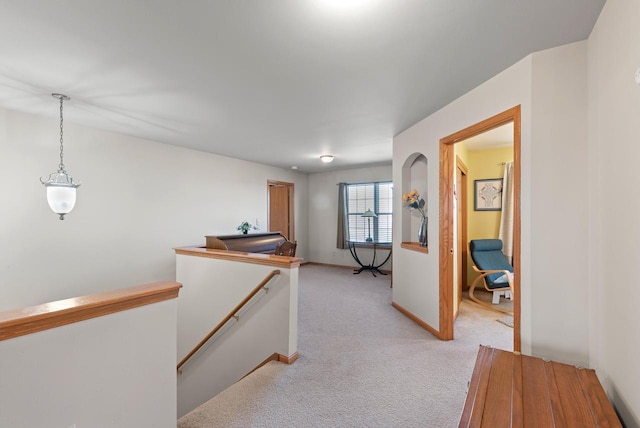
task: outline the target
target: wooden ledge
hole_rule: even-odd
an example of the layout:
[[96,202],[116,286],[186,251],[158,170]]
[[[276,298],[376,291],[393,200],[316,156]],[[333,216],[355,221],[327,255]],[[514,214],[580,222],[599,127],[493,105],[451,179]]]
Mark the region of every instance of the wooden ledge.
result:
[[30,307],[0,312],[0,341],[57,327],[134,308],[171,299],[178,297],[179,290],[182,286],[179,282],[163,281],[126,288],[67,299]]
[[598,379],[594,369],[585,369],[565,364],[487,347],[480,345],[459,425],[466,428],[477,427],[594,427],[623,428],[616,413]]
[[428,246],[422,246],[417,242],[401,242],[401,248],[423,253],[428,254]]
[[280,256],[268,254],[252,253],[214,249],[209,249],[201,247],[183,247],[174,249],[176,254],[208,258],[225,260],[248,263],[271,266],[288,269],[299,267],[303,259],[295,257]]

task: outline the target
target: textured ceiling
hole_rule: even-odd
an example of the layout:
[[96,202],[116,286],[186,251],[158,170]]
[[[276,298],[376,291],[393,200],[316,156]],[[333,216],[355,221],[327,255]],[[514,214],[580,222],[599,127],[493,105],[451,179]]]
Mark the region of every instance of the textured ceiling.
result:
[[[391,160],[393,137],[532,52],[587,38],[605,1],[601,0],[228,0],[189,0],[58,0],[0,0],[0,107],[57,118],[57,103],[49,94],[60,91],[73,99],[65,104],[65,121],[285,168],[295,165],[305,172],[387,163]],[[318,156],[329,152],[337,156],[333,164],[321,164]]]

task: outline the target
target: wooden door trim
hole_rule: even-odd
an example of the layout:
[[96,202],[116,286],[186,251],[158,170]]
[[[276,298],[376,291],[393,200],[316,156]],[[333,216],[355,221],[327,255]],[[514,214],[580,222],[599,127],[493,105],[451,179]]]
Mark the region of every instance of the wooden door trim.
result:
[[[269,188],[272,186],[284,186],[289,187],[290,192],[289,203],[289,216],[290,222],[289,229],[289,235],[291,235],[286,238],[290,241],[295,241],[295,237],[294,208],[294,183],[275,180],[268,179],[267,184],[268,196],[269,194]],[[270,212],[268,212],[267,227],[270,223]],[[269,203],[268,206],[269,209]]]
[[513,121],[514,177],[514,258],[513,262],[514,272],[514,351],[521,352],[521,296],[520,289],[521,267],[521,207],[520,203],[521,159],[521,107],[519,105],[441,139],[440,144],[439,165],[440,169],[439,204],[440,211],[439,232],[440,239],[439,248],[440,275],[439,284],[439,337],[445,340],[452,340],[454,336],[453,295],[453,269],[450,251],[453,247],[453,202],[451,188],[454,173],[453,144],[463,140],[498,127]]
[[464,244],[460,249],[462,258],[461,275],[462,279],[461,279],[463,288],[468,285],[467,276],[467,246],[466,246],[468,231],[468,205],[467,201],[468,191],[468,168],[460,158],[456,155],[456,167],[461,170],[463,178],[462,179],[462,188],[458,189],[459,195],[459,202],[462,206],[462,224],[461,228],[462,230],[461,237]]
[[468,175],[468,168],[460,158],[461,157],[456,156],[456,167],[460,169],[462,171],[464,175]]

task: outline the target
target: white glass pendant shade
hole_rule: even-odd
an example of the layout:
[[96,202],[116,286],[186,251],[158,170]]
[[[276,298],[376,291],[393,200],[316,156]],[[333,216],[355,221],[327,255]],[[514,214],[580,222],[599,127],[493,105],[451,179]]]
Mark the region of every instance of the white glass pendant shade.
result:
[[76,188],[72,187],[47,186],[47,200],[50,207],[54,212],[60,215],[67,214],[73,210],[76,202]]
[[41,180],[44,185],[45,185],[47,193],[47,201],[52,211],[60,216],[60,220],[64,220],[64,215],[72,211],[76,203],[76,190],[79,184],[74,183],[72,177],[63,172],[59,172],[55,173],[52,173],[47,181]]

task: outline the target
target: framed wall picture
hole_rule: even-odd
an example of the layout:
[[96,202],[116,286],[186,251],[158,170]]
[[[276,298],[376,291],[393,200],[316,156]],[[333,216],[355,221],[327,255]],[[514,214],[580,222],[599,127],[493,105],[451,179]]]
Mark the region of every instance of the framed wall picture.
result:
[[496,178],[492,179],[483,179],[474,181],[475,188],[474,197],[474,209],[477,211],[501,211],[502,205],[502,178]]

